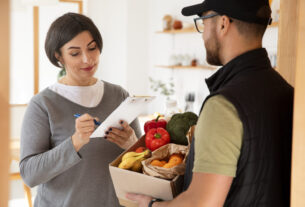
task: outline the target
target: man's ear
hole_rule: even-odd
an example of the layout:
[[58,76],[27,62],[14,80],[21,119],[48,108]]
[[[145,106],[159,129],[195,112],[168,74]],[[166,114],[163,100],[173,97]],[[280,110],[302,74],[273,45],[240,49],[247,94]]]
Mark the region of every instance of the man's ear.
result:
[[229,17],[228,17],[224,15],[225,16],[221,16],[220,20],[219,24],[220,22],[220,34],[223,35],[227,34],[229,29],[231,25],[230,26],[230,21]]

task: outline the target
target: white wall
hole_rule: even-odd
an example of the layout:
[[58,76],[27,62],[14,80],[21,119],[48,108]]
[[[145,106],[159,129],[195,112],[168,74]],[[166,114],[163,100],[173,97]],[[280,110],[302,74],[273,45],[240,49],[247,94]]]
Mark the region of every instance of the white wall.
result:
[[87,14],[93,21],[96,25],[100,31],[103,39],[103,50],[100,58],[100,62],[96,77],[112,83],[118,84],[126,88],[126,73],[126,38],[127,30],[126,32],[127,24],[127,13],[126,9],[127,1],[115,0],[89,0],[87,6]]
[[13,106],[15,107],[10,107],[10,124],[11,128],[10,133],[11,139],[18,139],[20,138],[22,123],[24,115],[26,110],[26,106]]
[[148,1],[138,0],[123,1],[119,0],[115,0],[111,1],[107,0],[90,0],[87,4],[87,14],[95,23],[99,29],[103,37],[104,47],[101,56],[99,68],[96,74],[96,77],[122,86],[128,90],[132,95],[140,95],[147,94],[148,85],[147,80],[148,62],[149,58],[148,53],[149,52],[148,47],[149,43],[148,36]]
[[149,21],[149,1],[137,0],[129,0],[127,6],[127,28],[126,63],[127,70],[126,77],[127,88],[131,94],[140,95],[147,95],[149,86],[148,82],[149,62],[150,57],[149,36],[149,30],[150,26]]
[[19,0],[11,0],[10,26],[11,26],[10,34],[11,32],[10,43],[10,103],[18,104],[27,103],[33,95],[34,88],[33,57],[33,23],[32,8],[21,4]]

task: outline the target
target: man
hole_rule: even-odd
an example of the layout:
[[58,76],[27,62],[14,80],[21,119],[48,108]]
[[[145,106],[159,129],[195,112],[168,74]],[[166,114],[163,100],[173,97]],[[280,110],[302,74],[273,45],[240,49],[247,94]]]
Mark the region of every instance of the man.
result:
[[[289,206],[290,182],[291,137],[292,125],[293,88],[271,67],[266,50],[262,46],[262,39],[267,26],[271,21],[271,12],[268,0],[205,0],[203,3],[184,8],[181,13],[186,16],[195,15],[201,16],[195,19],[196,29],[202,34],[207,54],[207,60],[210,64],[223,66],[211,77],[206,82],[211,92],[203,104],[201,113],[196,127],[194,144],[196,149],[191,148],[189,159],[190,166],[195,165],[187,170],[193,170],[192,179],[186,171],[186,185],[188,189],[172,201],[160,201],[144,195],[127,194],[127,198],[138,201],[141,207],[151,206],[156,207],[184,207],[188,206],[197,207],[218,207],[222,206],[233,207],[280,207]],[[192,159],[195,149],[194,164]]]

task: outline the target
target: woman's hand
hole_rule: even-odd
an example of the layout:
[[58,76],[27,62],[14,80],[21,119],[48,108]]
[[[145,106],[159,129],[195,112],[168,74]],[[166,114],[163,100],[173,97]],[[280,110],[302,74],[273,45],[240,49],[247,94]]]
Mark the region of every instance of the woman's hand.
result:
[[112,127],[108,129],[108,130],[106,133],[106,139],[116,144],[120,147],[124,149],[127,149],[137,141],[138,139],[135,134],[134,130],[124,121],[120,121],[120,125],[124,128],[122,130]]
[[83,115],[76,119],[75,122],[75,132],[72,136],[72,142],[76,151],[78,152],[85,144],[89,143],[90,139],[90,135],[92,134],[95,129],[94,119],[96,119],[98,122],[98,118],[94,118],[88,114],[83,114]]

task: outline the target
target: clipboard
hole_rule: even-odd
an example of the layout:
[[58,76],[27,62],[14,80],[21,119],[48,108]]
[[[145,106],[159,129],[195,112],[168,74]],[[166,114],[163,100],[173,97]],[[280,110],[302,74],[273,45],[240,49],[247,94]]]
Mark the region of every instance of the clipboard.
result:
[[119,120],[123,120],[127,122],[129,124],[137,118],[147,107],[155,98],[155,96],[134,96],[130,97],[127,97],[110,115],[102,122],[100,126],[96,128],[94,132],[91,134],[90,138],[98,138],[105,137],[105,132],[111,127],[122,129],[122,128],[119,123]]

